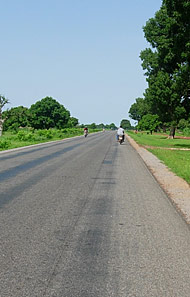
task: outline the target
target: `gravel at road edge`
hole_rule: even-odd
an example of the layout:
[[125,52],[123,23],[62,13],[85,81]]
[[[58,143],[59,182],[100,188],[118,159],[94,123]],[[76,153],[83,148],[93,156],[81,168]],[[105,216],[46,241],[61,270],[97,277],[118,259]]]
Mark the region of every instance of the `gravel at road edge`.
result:
[[162,163],[158,158],[144,148],[140,146],[128,135],[125,136],[129,142],[139,154],[151,172],[165,192],[178,211],[181,213],[187,223],[190,224],[190,186],[187,182],[170,171],[167,166]]

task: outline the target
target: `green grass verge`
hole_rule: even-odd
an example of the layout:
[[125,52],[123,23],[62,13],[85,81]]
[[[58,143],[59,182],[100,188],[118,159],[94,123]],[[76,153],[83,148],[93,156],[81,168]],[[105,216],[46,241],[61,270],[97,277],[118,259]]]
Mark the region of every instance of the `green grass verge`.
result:
[[139,144],[142,145],[146,145],[158,147],[177,148],[189,148],[190,150],[190,140],[186,139],[170,139],[166,138],[169,136],[165,135],[153,134],[154,135],[139,132],[136,134],[133,132],[130,131],[126,133],[130,136]]
[[[162,161],[163,161],[166,166],[173,172],[178,176],[181,177],[189,183],[190,183],[190,151],[178,150],[173,150],[163,149],[166,148],[189,148],[190,150],[190,140],[186,139],[167,139],[167,136],[163,135],[155,134],[152,135],[144,133],[140,133],[136,134],[133,132],[128,131],[128,135],[131,136],[138,144],[143,145],[147,145],[152,147],[156,147],[153,149],[147,149],[153,154]],[[156,148],[157,147],[162,147],[162,149]]]
[[163,161],[165,165],[167,165],[168,168],[178,176],[184,179],[189,183],[190,183],[190,151],[177,151],[158,149],[147,149],[152,153],[162,161]]

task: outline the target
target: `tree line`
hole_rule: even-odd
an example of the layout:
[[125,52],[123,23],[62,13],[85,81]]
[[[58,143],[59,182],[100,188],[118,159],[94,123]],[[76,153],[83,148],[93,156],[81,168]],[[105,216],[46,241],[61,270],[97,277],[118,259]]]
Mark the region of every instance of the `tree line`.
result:
[[[29,108],[22,106],[15,107],[6,110],[2,112],[2,108],[9,102],[4,96],[0,95],[0,129],[5,131],[10,130],[18,131],[19,128],[23,128],[28,127],[35,129],[48,129],[52,128],[61,129],[66,128],[79,127],[83,128],[86,126],[90,129],[109,129],[113,130],[118,129],[114,123],[108,124],[98,124],[94,123],[88,124],[83,124],[79,125],[79,121],[76,117],[71,117],[70,112],[61,104],[57,101],[51,97],[46,97],[42,99],[31,105],[31,107]],[[131,127],[129,120],[122,120],[121,123],[126,129]]]
[[147,129],[153,130],[159,127],[165,129],[170,128],[170,137],[174,138],[176,127],[190,127],[190,17],[190,0],[163,0],[160,10],[156,12],[154,17],[149,19],[143,29],[145,38],[151,46],[140,52],[140,56],[148,85],[148,87],[145,91],[142,98],[136,98],[135,103],[131,105],[129,112],[130,117],[138,123],[138,129]]
[[[57,101],[51,97],[46,97],[32,104],[30,108],[24,107],[22,106],[14,107],[5,111],[3,111],[1,116],[3,124],[3,128],[6,132],[6,130],[18,130],[19,127],[30,127],[36,129],[44,129],[57,128],[59,129],[67,127],[75,127],[78,123],[78,119],[70,116],[70,112],[61,104]],[[9,100],[4,101],[4,106]],[[3,101],[2,96],[1,97],[1,101]],[[1,109],[2,112],[2,106]]]
[[[119,128],[113,123],[109,124],[102,124],[104,123],[98,124],[93,123],[88,125],[81,125],[82,127],[87,126],[88,128],[95,129],[102,129],[115,130]],[[120,123],[120,127],[121,126],[126,130],[131,130],[135,128],[133,126],[132,128],[130,121],[126,119],[122,119]]]

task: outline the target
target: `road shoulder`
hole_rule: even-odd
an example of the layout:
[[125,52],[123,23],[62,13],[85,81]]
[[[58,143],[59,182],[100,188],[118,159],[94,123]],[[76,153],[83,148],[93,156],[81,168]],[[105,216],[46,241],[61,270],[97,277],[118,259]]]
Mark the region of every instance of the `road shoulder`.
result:
[[158,158],[144,148],[140,146],[128,135],[125,136],[129,142],[138,153],[141,157],[150,171],[156,179],[171,201],[175,205],[176,209],[180,212],[187,223],[190,224],[190,187],[188,183],[181,178],[177,176],[169,170],[167,166],[162,163]]

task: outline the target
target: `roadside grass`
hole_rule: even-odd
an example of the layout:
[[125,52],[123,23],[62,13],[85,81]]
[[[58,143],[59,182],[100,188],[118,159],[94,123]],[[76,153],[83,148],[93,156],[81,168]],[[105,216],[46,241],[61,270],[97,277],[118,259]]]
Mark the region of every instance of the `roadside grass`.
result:
[[149,151],[162,161],[163,161],[166,166],[173,172],[178,176],[184,179],[190,184],[190,151],[175,151],[171,150],[155,149],[148,149]]
[[[83,135],[83,129],[81,128],[65,128],[60,130],[56,129],[42,130],[36,130],[24,129],[20,130],[16,133],[17,132],[9,132],[11,131],[4,132],[0,139],[0,151],[31,145],[41,143],[59,140],[72,137],[77,136]],[[97,132],[100,130],[96,129],[94,130],[90,130],[90,133]]]
[[[147,149],[159,159],[173,172],[178,176],[184,179],[190,184],[190,151],[181,150],[180,148],[190,149],[190,139],[167,139],[167,135],[153,134],[154,135],[137,132],[139,133],[137,134],[130,131],[126,133],[133,138],[139,145],[147,145],[152,147]],[[167,148],[175,148],[179,150],[170,150]],[[161,147],[161,149],[158,148]]]
[[133,133],[135,132],[127,131],[127,134],[133,138],[138,144],[142,145],[146,145],[158,147],[175,148],[189,148],[190,150],[190,140],[188,139],[170,139],[166,138],[169,136],[162,134],[149,134],[138,132],[137,134]]

